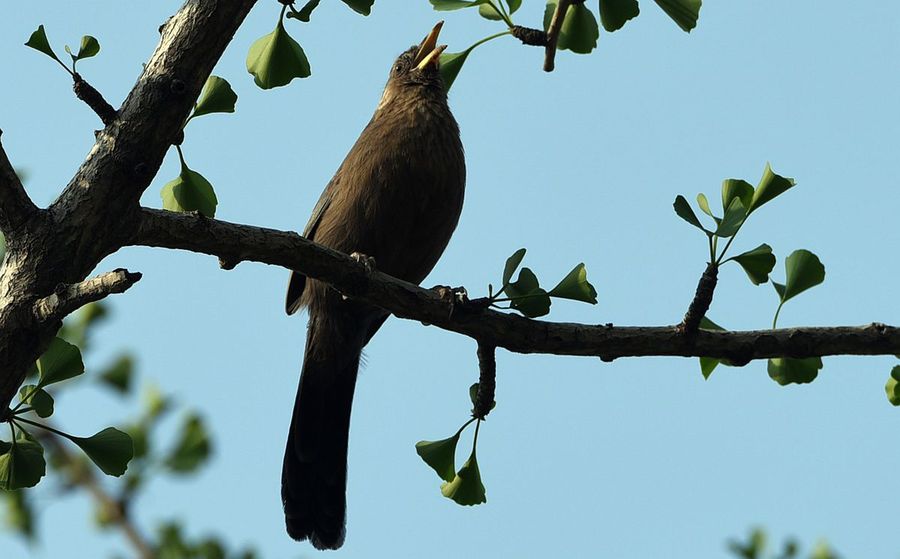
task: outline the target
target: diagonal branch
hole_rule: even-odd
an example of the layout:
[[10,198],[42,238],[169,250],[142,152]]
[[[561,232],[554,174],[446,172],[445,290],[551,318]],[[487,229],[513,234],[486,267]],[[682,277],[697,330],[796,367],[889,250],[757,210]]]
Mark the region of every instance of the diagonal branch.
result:
[[41,322],[57,321],[85,305],[98,301],[112,294],[123,293],[141,279],[142,275],[123,269],[117,269],[75,284],[62,284],[50,295],[36,301],[34,307],[35,317]]
[[826,327],[724,332],[702,330],[690,341],[673,326],[651,327],[621,327],[540,321],[494,311],[476,303],[455,306],[435,290],[427,290],[377,271],[367,271],[366,267],[347,256],[312,242],[295,233],[236,224],[195,215],[143,209],[139,229],[130,244],[186,250],[217,256],[224,262],[256,261],[295,270],[328,283],[347,296],[367,301],[391,312],[398,317],[422,322],[474,338],[481,344],[502,347],[513,352],[589,356],[596,356],[606,361],[621,357],[651,356],[716,357],[742,365],[754,359],[778,357],[804,357],[834,355],[879,355],[900,354],[900,328],[876,324],[858,327]]
[[29,219],[38,210],[28,196],[20,180],[0,143],[0,231],[11,232]]

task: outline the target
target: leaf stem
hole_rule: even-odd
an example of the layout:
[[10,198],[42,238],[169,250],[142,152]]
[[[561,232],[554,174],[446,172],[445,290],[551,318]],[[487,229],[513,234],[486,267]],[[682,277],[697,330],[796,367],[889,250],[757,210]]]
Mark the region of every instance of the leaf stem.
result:
[[780,312],[785,301],[783,299],[779,304],[775,313],[772,325],[772,330],[776,329],[777,322]]
[[71,435],[58,430],[47,425],[32,421],[22,417],[18,417],[14,420],[17,422],[20,422],[40,428],[48,431],[62,437],[74,442],[75,437]]

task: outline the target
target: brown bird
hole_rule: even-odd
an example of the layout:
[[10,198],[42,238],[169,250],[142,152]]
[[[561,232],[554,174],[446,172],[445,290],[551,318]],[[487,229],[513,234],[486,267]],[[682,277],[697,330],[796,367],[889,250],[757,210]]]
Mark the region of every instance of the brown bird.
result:
[[[439,72],[439,56],[446,46],[436,46],[442,23],[438,23],[420,45],[412,47],[396,59],[376,111],[322,194],[303,233],[306,238],[347,254],[357,253],[373,258],[378,270],[417,284],[430,272],[444,250],[458,222],[464,198],[465,164],[458,126],[448,107],[446,90]],[[296,540],[308,540],[318,549],[337,549],[344,543],[345,529],[347,448],[352,401],[362,350],[386,319],[388,312],[363,302],[348,300],[326,284],[293,272],[286,297],[286,312],[292,314],[305,305],[310,310],[305,356],[283,463],[282,497],[288,534]]]

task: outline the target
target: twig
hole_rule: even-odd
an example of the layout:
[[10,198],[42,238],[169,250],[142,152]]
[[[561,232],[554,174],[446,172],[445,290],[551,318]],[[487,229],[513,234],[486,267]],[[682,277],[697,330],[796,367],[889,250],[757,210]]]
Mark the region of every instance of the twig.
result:
[[481,420],[485,419],[495,405],[496,375],[496,347],[479,341],[478,345],[477,354],[479,365],[479,380],[478,389],[474,405],[473,416]]
[[363,300],[387,310],[399,317],[429,324],[514,352],[590,356],[611,360],[621,357],[657,356],[712,357],[739,363],[774,357],[805,357],[835,355],[900,355],[900,328],[876,324],[858,327],[829,327],[727,332],[700,330],[694,340],[688,340],[672,326],[648,327],[620,327],[539,321],[479,307],[460,306],[451,314],[447,312],[447,301],[437,293],[387,275],[377,270],[370,271],[348,256],[312,242],[295,233],[242,225],[201,217],[157,210],[142,209],[139,229],[130,244],[186,250],[213,255],[231,262],[248,260],[280,266],[329,283],[346,296]]
[[98,115],[105,126],[107,126],[113,122],[117,116],[117,111],[103,98],[102,94],[81,77],[76,71],[73,75],[73,90],[77,98],[84,102]]
[[566,14],[570,6],[574,3],[573,0],[559,0],[551,20],[547,33],[547,42],[545,50],[545,59],[543,69],[547,72],[552,72],[555,67],[555,58],[559,36]]
[[[33,214],[39,210],[29,198],[6,153],[0,143],[0,231],[11,232],[25,222]],[[0,130],[0,136],[2,136],[2,130]]]
[[710,262],[699,280],[694,297],[682,321],[676,329],[689,338],[693,338],[697,333],[702,320],[710,308],[717,283],[718,273],[718,266],[716,262]]
[[60,441],[58,436],[46,431],[39,431],[35,433],[40,439],[42,444],[47,447],[67,466],[66,471],[71,484],[84,487],[102,509],[108,513],[112,523],[120,528],[128,540],[135,549],[140,559],[153,559],[157,556],[154,548],[141,533],[128,514],[127,502],[121,499],[117,499],[108,493],[90,468],[76,460]]
[[142,274],[122,269],[117,269],[75,284],[62,284],[50,295],[35,301],[34,312],[37,319],[43,322],[59,320],[83,306],[100,300],[111,294],[124,292],[141,279]]

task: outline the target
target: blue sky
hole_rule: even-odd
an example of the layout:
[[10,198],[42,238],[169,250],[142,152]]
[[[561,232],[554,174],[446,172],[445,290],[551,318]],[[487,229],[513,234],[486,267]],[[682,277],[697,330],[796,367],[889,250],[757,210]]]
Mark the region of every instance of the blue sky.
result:
[[[598,306],[556,302],[551,320],[659,326],[679,321],[705,265],[705,239],[671,212],[674,196],[717,195],[723,178],[758,180],[767,161],[799,186],[759,212],[742,231],[734,248],[745,251],[767,241],[779,257],[774,277],[783,279],[783,258],[797,247],[814,251],[827,267],[825,283],[784,306],[780,325],[854,325],[875,321],[900,324],[896,154],[900,7],[888,0],[830,9],[815,1],[705,2],[698,28],[687,36],[648,0],[642,1],[643,15],[614,35],[602,34],[597,51],[587,57],[560,52],[554,74],[541,72],[542,53],[507,38],[490,43],[472,55],[450,94],[468,156],[467,199],[457,233],[426,284],[465,285],[474,296],[497,284],[505,257],[527,246],[526,262],[549,284],[583,261],[598,292]],[[395,318],[371,342],[357,389],[350,440],[348,539],[340,557],[726,557],[725,540],[764,525],[777,541],[789,533],[810,544],[825,536],[847,557],[896,558],[894,485],[900,461],[900,413],[887,403],[882,387],[896,358],[828,358],[815,384],[783,388],[769,380],[762,362],[701,378],[696,360],[667,358],[623,359],[608,365],[596,359],[498,354],[498,406],[480,432],[479,457],[489,503],[465,509],[440,496],[438,479],[414,454],[415,441],[449,436],[470,410],[466,389],[477,377],[474,341]],[[108,258],[98,270],[125,267],[145,273],[137,287],[111,301],[115,317],[97,332],[88,372],[123,348],[137,352],[142,382],[155,384],[204,414],[216,434],[216,460],[201,477],[155,483],[136,506],[137,519],[146,528],[171,515],[187,520],[189,534],[219,533],[236,545],[254,544],[264,557],[314,557],[315,551],[286,537],[278,498],[281,457],[301,360],[306,320],[282,314],[286,271],[249,262],[223,272],[212,257],[133,247]],[[201,118],[190,125],[184,147],[188,163],[216,185],[222,219],[283,229],[301,229],[321,190],[371,115],[394,57],[444,17],[443,38],[454,52],[499,29],[471,13],[435,13],[427,1],[379,2],[365,19],[338,2],[323,2],[310,24],[288,26],[311,60],[313,77],[267,93],[255,88],[243,62],[250,43],[273,28],[279,8],[275,0],[260,0],[216,69],[240,95],[236,114]],[[124,98],[158,40],[157,28],[181,2],[6,2],[0,9],[0,50],[5,85],[0,90],[0,121],[5,149],[16,166],[29,170],[28,192],[42,206],[52,201],[89,150],[99,121],[71,95],[69,78],[49,60],[21,45],[41,22],[54,45],[75,44],[82,33],[97,36],[103,48],[98,58],[79,63],[81,73],[116,106]],[[43,493],[39,499],[44,538],[33,550],[2,533],[0,543],[6,557],[104,556],[127,547],[118,536],[98,536],[93,530],[89,503]],[[710,317],[729,328],[766,328],[777,305],[771,286],[753,287],[734,265],[723,270]],[[136,413],[100,391],[78,387],[60,397],[56,419],[72,432],[91,433]],[[173,151],[142,201],[159,208],[159,188],[178,173]],[[528,0],[517,14],[517,23],[538,25],[544,3]]]

